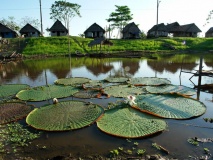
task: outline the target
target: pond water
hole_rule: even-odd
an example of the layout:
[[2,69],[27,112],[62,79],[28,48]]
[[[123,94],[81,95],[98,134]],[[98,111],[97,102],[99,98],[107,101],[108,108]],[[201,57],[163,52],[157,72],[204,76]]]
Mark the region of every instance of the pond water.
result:
[[[213,143],[203,143],[198,146],[194,146],[186,141],[191,137],[208,138],[213,138],[213,123],[205,122],[202,118],[213,118],[213,93],[198,90],[196,95],[192,96],[205,104],[207,108],[206,113],[199,117],[187,120],[176,120],[166,119],[168,126],[167,130],[159,134],[144,138],[132,139],[130,143],[124,138],[120,138],[105,134],[99,130],[95,124],[78,130],[62,132],[43,132],[40,138],[34,140],[30,146],[23,149],[18,155],[21,157],[31,157],[34,159],[49,159],[61,155],[72,155],[76,157],[82,157],[85,155],[101,155],[106,158],[109,155],[110,151],[122,147],[126,150],[130,149],[134,146],[134,142],[138,142],[137,148],[142,149],[146,149],[146,154],[160,154],[169,158],[188,159],[189,156],[198,157],[204,155],[204,148],[209,148],[209,153],[213,154]],[[167,78],[173,84],[186,86],[192,88],[198,84],[198,77],[191,77],[191,73],[180,72],[182,67],[182,71],[193,72],[199,69],[200,55],[180,54],[167,57],[158,57],[157,59],[137,58],[98,58],[78,57],[66,57],[42,59],[37,59],[23,60],[15,62],[11,62],[4,64],[0,64],[0,84],[27,84],[31,86],[39,86],[49,84],[53,84],[56,79],[68,77],[85,77],[94,80],[102,80],[110,76],[139,77],[150,77]],[[203,54],[203,70],[213,70],[213,55],[209,54]],[[105,108],[110,101],[116,101],[116,98],[103,98],[101,99],[87,99],[83,100],[99,104]],[[153,147],[151,143],[156,143],[162,146],[168,150],[171,154],[167,155]],[[202,84],[213,84],[213,77],[202,76]],[[29,104],[33,104],[38,107],[51,103],[50,101],[43,101],[41,102],[29,102]],[[70,97],[58,100],[60,101],[78,99]],[[24,125],[26,124],[24,119],[19,122]],[[135,154],[128,156],[130,157],[138,156]],[[7,159],[11,156],[6,155]],[[37,146],[45,146],[43,148]]]

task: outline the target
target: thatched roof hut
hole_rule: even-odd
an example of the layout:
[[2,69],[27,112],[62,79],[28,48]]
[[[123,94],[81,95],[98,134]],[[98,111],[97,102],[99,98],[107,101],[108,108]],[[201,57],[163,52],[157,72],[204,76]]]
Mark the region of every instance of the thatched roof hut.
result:
[[85,38],[97,38],[104,37],[105,31],[102,27],[95,23],[93,24],[89,27],[89,28],[85,30],[84,35],[85,33]]
[[173,33],[173,36],[176,37],[197,37],[197,34],[202,31],[193,23],[190,24],[182,25],[171,28],[172,29],[168,32]]
[[140,34],[141,32],[137,25],[133,22],[128,24],[123,28],[122,33],[123,35],[123,39],[131,39],[140,38]]
[[62,21],[57,20],[49,30],[51,33],[50,32],[51,36],[64,36],[68,34],[68,29],[60,22]]
[[213,37],[213,27],[212,27],[205,33],[205,37]]
[[25,38],[26,37],[40,37],[38,36],[42,33],[40,31],[28,23],[20,30],[21,37],[23,34]]
[[18,34],[14,31],[8,27],[0,23],[0,37],[5,38],[13,38],[17,37]]
[[166,27],[169,33],[174,27],[176,27],[180,26],[178,22],[174,22],[174,23],[167,24]]
[[168,35],[168,30],[166,26],[165,27],[164,23],[159,23],[161,24],[155,25],[148,31],[147,37],[153,37],[157,35],[159,37],[167,37]]

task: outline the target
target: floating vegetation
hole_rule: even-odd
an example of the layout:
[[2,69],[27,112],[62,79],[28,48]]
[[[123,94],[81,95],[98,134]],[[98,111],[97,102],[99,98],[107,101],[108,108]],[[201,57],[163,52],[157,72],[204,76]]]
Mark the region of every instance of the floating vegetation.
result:
[[47,86],[42,86],[36,87],[26,90],[22,90],[16,94],[16,97],[20,99],[20,100],[29,101],[42,101],[54,98],[62,98],[71,96],[75,93],[79,91],[79,89],[75,87],[71,86],[55,85],[51,85]]
[[144,93],[145,92],[141,89],[143,88],[134,87],[136,86],[122,85],[116,85],[114,86],[109,86],[104,88],[103,91],[106,94],[110,96],[118,97],[119,98],[123,98],[128,96],[129,95],[136,95]]
[[109,77],[105,79],[104,80],[111,83],[126,83],[129,79],[130,78],[122,77]]
[[57,79],[54,83],[58,85],[63,85],[68,86],[66,85],[76,86],[83,85],[81,84],[87,83],[91,81],[92,80],[87,78],[81,77],[74,77],[70,78],[65,78]]
[[146,149],[138,149],[137,152],[138,155],[143,155],[146,151]]
[[31,105],[27,105],[26,103],[16,102],[8,102],[4,103],[0,103],[0,124],[3,124],[19,120],[25,117],[32,111],[34,107]]
[[101,107],[95,104],[89,104],[84,102],[78,101],[67,101],[65,102],[60,102],[56,104],[45,106],[35,109],[27,116],[26,121],[29,125],[37,129],[49,131],[61,131],[77,129],[84,128],[82,127],[88,126],[97,120],[103,113],[104,109]]
[[25,89],[30,88],[29,85],[23,84],[7,84],[3,85],[0,85],[0,98],[7,98],[9,96],[15,95],[17,93],[21,90]]
[[189,141],[187,142],[195,146],[199,146],[199,142],[195,139],[194,138],[190,138],[186,141]]
[[147,136],[155,133],[160,132],[166,129],[167,125],[165,121],[150,115],[141,112],[129,107],[128,106],[127,104],[123,104],[123,105],[128,107],[120,108],[116,108],[109,110],[107,110],[103,116],[97,121],[97,125],[100,130],[104,132],[115,136],[127,138],[135,138]]
[[150,85],[157,86],[162,85],[171,84],[171,81],[167,80],[169,79],[164,78],[148,77],[135,77],[137,78],[133,78],[129,79],[128,83],[136,86],[145,86]]
[[[20,124],[18,123],[12,123],[10,124],[9,124],[1,126],[0,133],[0,152],[4,152],[5,153],[7,149],[8,154],[9,153],[13,153],[17,152],[19,147],[21,147],[28,146],[31,142],[33,140],[39,137],[41,133],[42,132],[33,133],[31,132],[26,128]],[[8,145],[11,145],[10,151],[9,149]]]
[[184,119],[186,119],[199,116],[205,113],[206,109],[205,105],[202,103],[196,100],[189,98],[169,94],[161,95],[150,94],[146,94],[144,95],[137,95],[136,98],[135,102],[137,103],[137,107],[142,111],[161,117],[165,118]]
[[179,85],[163,85],[161,86],[147,86],[146,89],[148,92],[153,93],[164,93],[162,94],[174,93],[182,95],[190,96],[196,94],[196,91],[194,89],[187,87]]
[[208,122],[213,123],[213,118],[203,118],[205,122]]
[[157,149],[166,153],[167,154],[169,154],[169,151],[160,145],[156,143],[152,143],[152,146]]

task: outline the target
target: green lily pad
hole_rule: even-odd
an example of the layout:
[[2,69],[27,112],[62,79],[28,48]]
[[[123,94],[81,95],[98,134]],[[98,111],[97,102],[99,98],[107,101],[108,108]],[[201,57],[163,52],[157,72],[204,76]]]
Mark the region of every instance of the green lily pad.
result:
[[179,85],[164,85],[162,86],[147,86],[146,89],[148,92],[153,93],[165,93],[163,94],[170,93],[176,93],[181,95],[185,95],[188,96],[196,94],[196,91],[194,89],[187,87]]
[[0,98],[2,98],[14,95],[20,91],[21,90],[25,89],[30,88],[30,86],[25,84],[6,84],[4,85],[0,85]]
[[55,98],[62,98],[71,96],[75,93],[79,91],[79,89],[75,87],[71,86],[55,85],[51,85],[47,86],[42,86],[36,87],[26,90],[22,90],[16,94],[16,97],[22,100],[27,101],[41,101],[50,99]]
[[73,96],[77,98],[89,99],[90,98],[99,98],[101,96],[101,92],[96,90],[92,90],[88,89],[89,90],[82,90],[74,94]]
[[163,120],[148,114],[144,113],[141,112],[135,109],[128,107],[127,103],[122,105],[126,105],[126,107],[122,108],[117,108],[111,109],[106,111],[102,117],[97,121],[97,125],[100,130],[108,134],[120,137],[129,138],[137,138],[151,135],[158,132],[161,132],[166,129],[167,125],[165,121]]
[[112,86],[108,86],[103,89],[103,92],[109,96],[119,97],[124,98],[122,97],[127,97],[129,95],[136,95],[140,94],[145,93],[142,89],[143,88],[134,87],[136,86],[122,85],[116,85]]
[[0,106],[0,124],[4,124],[9,123],[14,121],[19,120],[27,116],[33,109],[34,108],[30,105],[26,105],[25,103],[17,102],[8,102],[6,103],[1,103]]
[[193,99],[175,95],[168,94],[160,95],[151,94],[147,94],[145,95],[140,95],[136,96],[136,98],[135,102],[137,103],[136,106],[141,110],[157,116],[165,118],[182,119],[186,119],[199,116],[205,113],[206,109],[205,105],[202,103],[198,101]]
[[85,83],[87,83],[92,80],[87,78],[81,77],[73,77],[71,78],[63,78],[59,79],[54,82],[56,84],[62,85],[66,85],[67,87],[67,85],[76,86],[81,85]]
[[130,84],[137,86],[144,86],[151,85],[156,86],[168,84],[171,84],[171,81],[167,80],[169,79],[164,78],[148,77],[135,77],[137,78],[132,78],[127,82]]
[[129,78],[123,77],[109,77],[105,79],[104,80],[111,83],[123,83],[127,82]]
[[38,109],[38,108],[34,109],[27,117],[26,120],[27,124],[28,124],[33,127],[40,130],[53,131],[64,131],[68,130],[79,129],[89,125],[96,121],[99,117],[103,114],[104,110],[103,108],[95,104],[88,104],[84,102],[78,101],[67,101],[63,102],[60,102],[56,104],[45,106],[42,107]]

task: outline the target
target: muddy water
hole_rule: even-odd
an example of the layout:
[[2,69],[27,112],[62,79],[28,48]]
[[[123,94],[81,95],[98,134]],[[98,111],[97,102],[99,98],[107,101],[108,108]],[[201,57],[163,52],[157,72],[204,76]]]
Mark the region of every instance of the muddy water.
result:
[[[168,129],[161,133],[146,138],[134,139],[130,142],[123,138],[114,137],[101,132],[94,124],[88,127],[78,130],[62,132],[43,132],[40,138],[33,141],[31,145],[22,149],[18,156],[23,157],[31,157],[34,159],[49,159],[61,155],[70,155],[77,157],[82,157],[85,155],[101,155],[106,158],[109,155],[110,151],[122,147],[126,150],[134,150],[134,142],[138,142],[137,148],[142,149],[146,149],[146,154],[153,154],[158,153],[165,156],[163,152],[159,151],[152,147],[152,143],[158,143],[171,153],[166,156],[181,159],[188,159],[189,155],[193,157],[198,157],[204,154],[203,148],[208,148],[213,155],[213,143],[204,143],[197,147],[190,144],[186,140],[191,137],[213,138],[213,123],[207,123],[202,118],[213,118],[213,94],[202,91],[196,91],[198,92],[192,97],[198,99],[206,105],[207,109],[206,113],[199,117],[187,120],[166,120],[168,124]],[[0,64],[0,84],[27,84],[31,86],[37,86],[49,84],[53,84],[56,79],[68,77],[86,77],[95,80],[101,80],[111,76],[140,77],[151,77],[168,78],[172,84],[179,85],[183,85],[192,88],[198,84],[198,77],[190,77],[193,75],[189,73],[180,72],[181,70],[189,72],[193,72],[199,68],[200,55],[190,55],[182,54],[169,57],[157,57],[157,59],[135,58],[123,58],[119,59],[115,58],[109,58],[103,59],[83,57],[70,59],[66,57],[35,60],[26,60],[4,64]],[[213,70],[213,55],[204,54],[203,70]],[[83,101],[91,101],[105,107],[107,106],[108,102],[116,101],[116,98],[102,99],[87,99]],[[213,77],[202,77],[202,84],[209,84],[213,83]],[[52,102],[46,101],[41,102],[28,102],[38,107]],[[59,101],[76,99],[71,97],[62,99]],[[25,120],[21,120],[20,123],[25,124]],[[7,159],[12,157],[6,155]],[[130,156],[138,156],[136,154]]]

